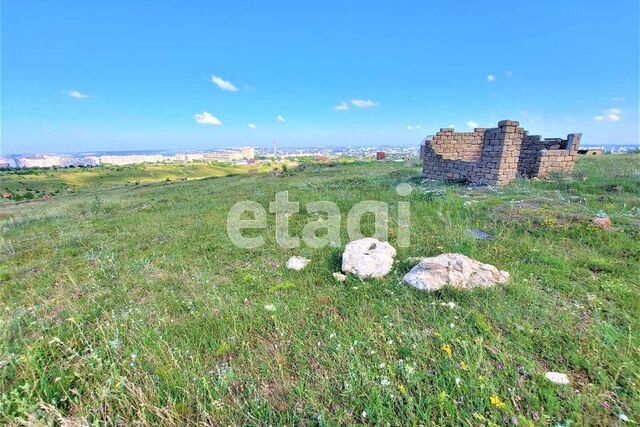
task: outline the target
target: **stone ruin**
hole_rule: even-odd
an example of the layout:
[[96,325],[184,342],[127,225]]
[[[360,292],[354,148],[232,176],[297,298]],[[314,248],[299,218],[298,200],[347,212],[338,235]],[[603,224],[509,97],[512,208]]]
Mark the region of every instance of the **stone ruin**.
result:
[[420,147],[420,157],[423,162],[423,176],[428,179],[441,179],[485,185],[503,185],[512,181],[517,177],[545,177],[554,172],[571,172],[574,166],[581,137],[580,133],[569,134],[566,139],[558,138],[542,138],[538,135],[530,135],[515,121],[503,120],[498,123],[498,128],[477,128],[472,132],[456,132],[450,128],[443,128],[434,136],[426,139]]

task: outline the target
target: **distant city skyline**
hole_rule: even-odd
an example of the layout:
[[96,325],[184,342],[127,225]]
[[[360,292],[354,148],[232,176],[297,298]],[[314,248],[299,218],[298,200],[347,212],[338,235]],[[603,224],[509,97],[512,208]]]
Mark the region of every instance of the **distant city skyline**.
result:
[[171,151],[210,150],[241,146],[270,147],[275,140],[280,147],[417,146],[425,136],[452,125],[458,130],[495,126],[500,119],[516,119],[533,134],[562,137],[572,132],[583,132],[582,146],[639,144],[639,6],[637,0],[609,2],[571,0],[564,2],[400,2],[244,3],[117,1],[104,3],[15,1],[2,3],[2,107],[0,155],[39,153],[164,150]]
[[[22,157],[30,157],[44,155],[68,155],[72,156],[105,155],[152,154],[164,154],[194,153],[220,151],[242,148],[239,146],[227,146],[200,150],[196,149],[187,149],[183,150],[177,149],[148,149],[138,150],[134,149],[122,150],[102,150],[80,151],[48,151],[9,153],[3,153],[0,159],[5,158],[10,159]],[[369,144],[357,145],[313,146],[298,146],[294,145],[282,146],[277,146],[277,152],[284,151],[288,152],[297,150],[314,151],[325,149],[335,151],[342,151],[346,149],[383,149],[418,148],[421,141],[401,145],[387,144],[373,145]],[[608,151],[614,152],[621,151],[626,151],[640,148],[637,144],[582,144],[580,148],[604,148]],[[255,146],[256,151],[263,152],[272,152],[274,147],[264,146]]]
[[250,147],[232,148],[213,151],[187,151],[178,152],[156,150],[138,151],[116,151],[73,153],[58,153],[24,154],[10,155],[0,158],[0,168],[35,168],[68,167],[108,165],[125,165],[147,163],[180,163],[203,162],[220,162],[238,164],[254,163],[257,157],[266,158],[319,157],[324,158],[328,156],[338,158],[343,156],[361,158],[374,158],[382,150],[391,156],[402,159],[406,156],[417,158],[419,154],[419,147],[415,145],[396,147],[367,147],[315,148],[260,148]]

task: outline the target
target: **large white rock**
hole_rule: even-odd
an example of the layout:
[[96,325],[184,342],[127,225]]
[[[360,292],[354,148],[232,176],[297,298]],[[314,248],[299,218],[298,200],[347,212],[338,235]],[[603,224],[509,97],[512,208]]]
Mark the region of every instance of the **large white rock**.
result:
[[402,281],[418,289],[427,291],[438,290],[445,286],[450,286],[455,288],[464,289],[479,287],[485,288],[500,283],[508,282],[510,276],[508,272],[499,270],[493,265],[481,263],[462,254],[448,253],[434,257],[424,258],[411,270],[404,277]]
[[310,261],[310,260],[303,257],[297,256],[293,256],[288,259],[288,260],[286,264],[287,269],[299,271],[303,269],[307,266]]
[[365,238],[353,241],[346,245],[345,250],[342,256],[342,271],[356,275],[361,279],[374,278],[380,278],[385,276],[391,271],[393,263],[393,258],[396,254],[395,248],[387,242],[382,242],[374,238]]

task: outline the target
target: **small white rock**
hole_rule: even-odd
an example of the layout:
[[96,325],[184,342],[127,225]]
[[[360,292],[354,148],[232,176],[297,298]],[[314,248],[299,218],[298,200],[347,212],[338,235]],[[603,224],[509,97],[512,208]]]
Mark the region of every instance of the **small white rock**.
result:
[[441,306],[445,306],[452,310],[455,309],[456,305],[454,302],[450,302],[446,303],[442,302],[444,303],[440,303]]
[[559,384],[569,384],[569,379],[567,375],[567,374],[555,372],[546,372],[545,377],[547,379],[552,382]]
[[334,272],[333,275],[334,279],[340,282],[344,282],[347,278],[347,276],[339,272]]
[[286,264],[286,268],[290,270],[300,271],[306,267],[310,261],[310,260],[303,257],[297,256],[293,256],[288,259],[288,260]]

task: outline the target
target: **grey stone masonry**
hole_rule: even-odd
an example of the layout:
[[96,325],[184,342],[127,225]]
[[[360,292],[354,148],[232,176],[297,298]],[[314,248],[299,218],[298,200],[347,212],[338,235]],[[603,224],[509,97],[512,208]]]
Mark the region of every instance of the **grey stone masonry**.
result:
[[484,185],[504,185],[514,180],[517,176],[528,177],[544,177],[554,172],[571,172],[576,160],[581,134],[569,134],[567,139],[555,138],[543,139],[539,136],[531,136],[515,121],[503,120],[498,123],[498,127],[489,129],[477,128],[472,132],[456,132],[452,129],[443,128],[434,136],[424,141],[420,148],[420,155],[423,162],[423,176],[429,179],[441,179],[467,182]]

